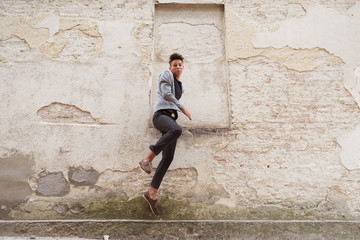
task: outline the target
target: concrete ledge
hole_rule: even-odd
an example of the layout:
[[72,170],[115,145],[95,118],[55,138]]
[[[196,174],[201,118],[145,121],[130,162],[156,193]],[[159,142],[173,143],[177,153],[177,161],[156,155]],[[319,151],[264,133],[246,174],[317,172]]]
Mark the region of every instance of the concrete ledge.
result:
[[360,220],[127,220],[115,219],[113,220],[7,220],[0,221],[0,236],[25,237],[35,236],[38,237],[76,237],[96,239],[102,239],[103,235],[110,235],[111,239],[221,239],[318,239],[357,239],[360,235]]

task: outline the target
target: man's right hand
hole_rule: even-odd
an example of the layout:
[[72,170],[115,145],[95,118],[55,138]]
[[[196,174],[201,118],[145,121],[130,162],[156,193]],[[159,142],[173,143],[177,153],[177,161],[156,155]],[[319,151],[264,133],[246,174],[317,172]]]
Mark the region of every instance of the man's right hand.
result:
[[190,120],[192,120],[191,115],[187,109],[185,108],[183,108],[182,111],[189,119]]

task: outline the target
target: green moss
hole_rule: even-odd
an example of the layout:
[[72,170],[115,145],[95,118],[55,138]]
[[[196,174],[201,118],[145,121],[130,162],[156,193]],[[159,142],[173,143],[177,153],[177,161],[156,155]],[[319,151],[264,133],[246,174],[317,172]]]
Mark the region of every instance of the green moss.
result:
[[44,236],[48,237],[53,236],[91,238],[95,238],[100,239],[103,235],[108,234],[114,239],[184,239],[335,239],[358,239],[360,232],[360,223],[328,223],[300,222],[220,222],[170,222],[166,221],[156,222],[95,222],[80,222],[40,222],[36,223],[26,222],[20,224],[12,223],[0,223],[0,235],[7,236],[11,235],[22,236],[36,235],[37,237]]
[[153,214],[149,211],[147,202],[141,197],[137,197],[128,201],[116,199],[108,199],[105,201],[102,200],[92,201],[84,203],[85,209],[84,213],[82,214],[85,218],[98,219],[146,219],[153,218]]
[[[200,236],[204,239],[245,239],[249,238],[270,239],[287,239],[313,237],[322,237],[336,239],[353,239],[360,234],[360,224],[343,222],[331,223],[327,222],[261,221],[221,221],[225,220],[308,220],[324,218],[324,213],[316,209],[291,209],[277,206],[241,207],[233,208],[222,205],[190,202],[185,200],[181,201],[162,197],[160,207],[160,216],[154,216],[151,212],[147,203],[142,197],[137,197],[130,200],[115,198],[90,199],[61,201],[61,204],[69,205],[69,209],[64,216],[59,214],[51,208],[56,203],[54,199],[47,201],[35,201],[24,204],[12,210],[12,217],[18,219],[123,219],[146,220],[166,220],[164,221],[107,221],[82,222],[76,221],[72,222],[46,223],[23,223],[19,225],[11,223],[0,225],[0,234],[5,235],[9,233],[43,236],[50,236],[54,233],[58,236],[73,236],[94,238],[111,233],[112,238],[127,239],[165,239],[171,236],[180,239],[187,239]],[[169,220],[203,220],[212,220],[221,220],[219,221],[165,221]],[[329,214],[326,219],[339,218],[339,216]],[[73,206],[77,206],[80,211],[71,211]]]
[[[331,219],[344,219],[343,216],[336,215],[336,213],[324,213],[315,208],[311,209],[294,209],[277,206],[241,207],[234,208],[218,204],[209,204],[184,200],[175,200],[168,198],[161,198],[160,205],[160,216],[154,216],[150,210],[147,202],[141,197],[137,197],[130,200],[119,198],[78,199],[74,200],[68,199],[66,203],[62,198],[60,203],[69,207],[66,213],[61,215],[52,208],[57,201],[38,201],[28,202],[13,209],[10,214],[11,218],[16,219],[152,219],[175,220],[188,220],[217,219],[236,220],[243,219],[254,220],[258,219],[265,220],[287,220],[320,219],[324,218]],[[73,210],[72,206],[77,206],[77,209]]]

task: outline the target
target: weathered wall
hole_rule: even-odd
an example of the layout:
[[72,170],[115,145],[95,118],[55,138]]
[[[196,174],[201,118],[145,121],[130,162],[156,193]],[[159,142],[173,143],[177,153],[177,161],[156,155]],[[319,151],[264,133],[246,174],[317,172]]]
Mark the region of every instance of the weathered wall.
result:
[[360,22],[360,1],[329,1],[311,0],[251,1],[219,0],[155,1],[89,1],[25,1],[17,0],[0,2],[0,70],[1,80],[0,156],[1,218],[147,218],[152,217],[143,201],[139,198],[150,182],[151,176],[143,174],[138,168],[138,163],[148,150],[148,145],[154,142],[160,135],[151,125],[152,104],[157,77],[167,65],[166,56],[175,50],[184,54],[185,60],[183,101],[195,118],[189,123],[182,115],[180,121],[185,128],[179,141],[174,161],[161,187],[162,207],[162,218],[232,218],[271,218],[358,217],[360,206],[359,196],[360,91],[359,72],[360,32],[357,26]]
[[[192,5],[184,4],[180,5],[168,4],[158,4],[155,9],[154,46],[154,73],[160,72],[168,68],[168,64],[169,52],[180,52],[187,57],[185,66],[186,70],[181,77],[191,84],[191,88],[184,85],[185,91],[192,98],[182,100],[188,109],[192,109],[192,115],[197,121],[178,120],[184,126],[196,128],[228,128],[230,125],[229,102],[228,95],[228,84],[226,70],[224,11],[223,5]],[[152,103],[155,103],[158,80],[158,74],[154,74],[153,79]]]

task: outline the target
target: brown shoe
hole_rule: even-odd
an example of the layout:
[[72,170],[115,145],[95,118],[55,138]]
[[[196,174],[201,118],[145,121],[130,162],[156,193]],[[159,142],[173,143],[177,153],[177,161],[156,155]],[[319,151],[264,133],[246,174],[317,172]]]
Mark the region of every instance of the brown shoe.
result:
[[157,200],[152,200],[150,197],[149,192],[145,192],[143,196],[148,203],[150,207],[150,208],[154,215],[159,215],[158,203]]
[[151,166],[152,168],[151,163],[152,162],[146,161],[148,162],[141,161],[139,162],[140,168],[140,169],[144,171],[146,173],[150,174],[151,172]]

